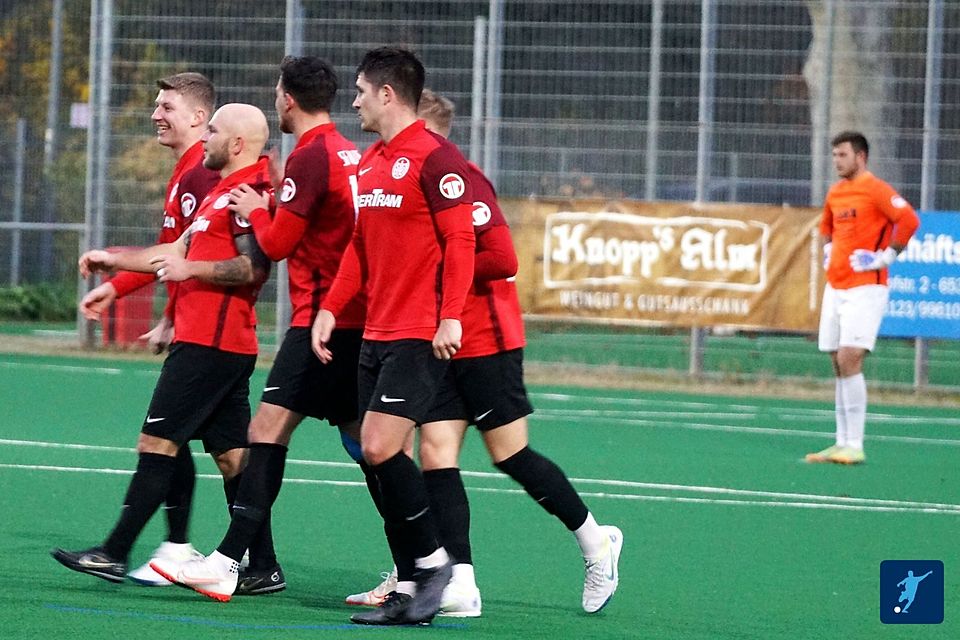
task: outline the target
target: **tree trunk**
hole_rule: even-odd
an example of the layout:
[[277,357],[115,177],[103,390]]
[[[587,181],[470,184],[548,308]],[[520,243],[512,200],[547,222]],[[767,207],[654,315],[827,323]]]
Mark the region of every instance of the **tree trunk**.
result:
[[[831,42],[827,11],[827,0],[806,0],[812,20],[813,37],[803,71],[811,99],[812,145],[812,179],[831,183],[835,178],[830,161],[829,138],[843,130],[856,130],[862,132],[870,143],[870,169],[883,179],[895,185],[900,183],[901,173],[896,158],[896,132],[901,120],[900,109],[894,98],[894,74],[891,51],[893,9],[888,3],[871,0],[834,0],[834,19],[831,56]],[[826,93],[829,97],[828,108],[823,113],[817,106]],[[832,70],[828,74],[827,66],[832,58]]]

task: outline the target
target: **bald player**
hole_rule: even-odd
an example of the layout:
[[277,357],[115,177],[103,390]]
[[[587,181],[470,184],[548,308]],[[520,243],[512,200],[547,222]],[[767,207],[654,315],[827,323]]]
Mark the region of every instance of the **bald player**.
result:
[[244,182],[261,191],[270,189],[268,162],[260,156],[269,134],[265,115],[256,107],[244,104],[226,104],[215,113],[204,136],[204,166],[220,173],[221,178],[197,208],[193,224],[174,242],[117,254],[95,249],[80,256],[80,273],[86,277],[90,272],[121,270],[154,273],[160,282],[180,282],[174,308],[174,340],[163,366],[138,441],[139,462],[128,488],[121,513],[112,531],[100,545],[80,551],[52,550],[53,557],[67,568],[114,582],[124,581],[128,555],[136,539],[168,493],[179,449],[192,439],[200,439],[222,473],[228,505],[234,500],[243,458],[250,415],[249,383],[258,351],[254,305],[259,289],[269,273],[269,261],[257,245],[249,224],[229,212],[229,191]]

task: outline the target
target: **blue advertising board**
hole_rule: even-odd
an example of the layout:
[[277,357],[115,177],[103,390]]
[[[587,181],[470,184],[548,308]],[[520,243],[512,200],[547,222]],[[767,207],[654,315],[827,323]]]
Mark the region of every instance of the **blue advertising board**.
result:
[[889,270],[889,300],[880,331],[880,336],[960,339],[960,212],[919,212],[921,224],[917,232]]

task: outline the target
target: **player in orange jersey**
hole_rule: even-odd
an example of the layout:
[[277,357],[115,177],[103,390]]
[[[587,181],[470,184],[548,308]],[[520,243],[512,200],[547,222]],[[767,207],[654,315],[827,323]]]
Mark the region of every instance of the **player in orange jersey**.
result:
[[822,305],[819,332],[819,350],[830,354],[836,378],[836,442],[832,447],[806,455],[807,462],[832,462],[844,464],[859,464],[865,460],[863,445],[867,396],[862,368],[866,354],[873,350],[888,298],[887,270],[919,226],[919,219],[912,206],[888,184],[867,170],[869,146],[865,137],[857,132],[841,132],[832,141],[833,162],[840,179],[827,193],[820,230],[824,245],[824,260],[827,276]]

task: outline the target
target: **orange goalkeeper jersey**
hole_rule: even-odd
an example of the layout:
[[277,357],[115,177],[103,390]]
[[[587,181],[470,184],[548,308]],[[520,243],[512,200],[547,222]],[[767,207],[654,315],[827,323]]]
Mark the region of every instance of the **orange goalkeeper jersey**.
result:
[[826,197],[820,228],[821,235],[831,238],[832,244],[831,256],[827,271],[827,280],[834,289],[846,289],[862,285],[887,283],[887,269],[857,273],[851,269],[849,258],[855,249],[874,251],[884,249],[890,245],[895,225],[902,225],[904,233],[897,233],[898,241],[903,234],[904,245],[920,222],[912,206],[887,183],[868,171],[851,180],[845,178],[833,185]]

